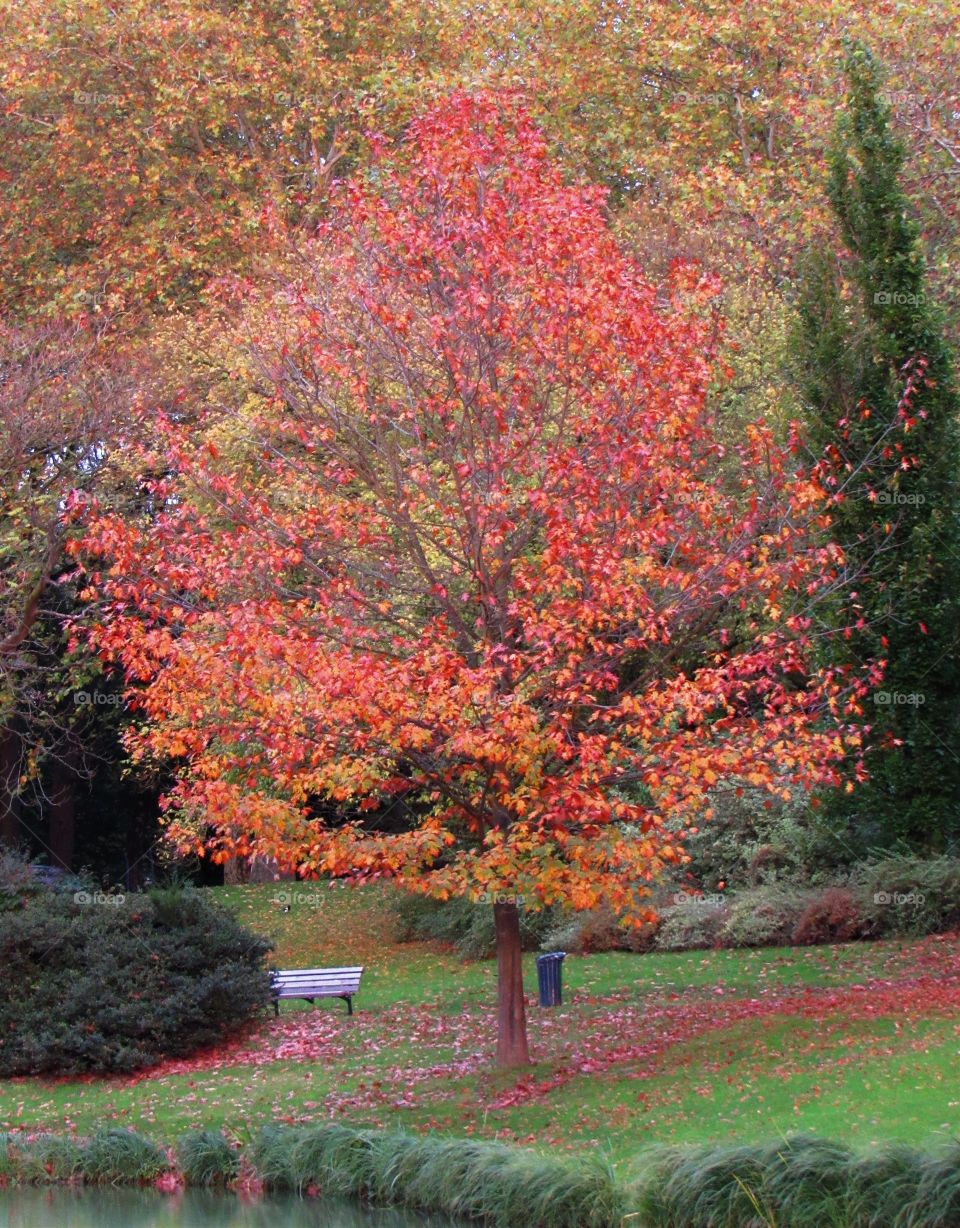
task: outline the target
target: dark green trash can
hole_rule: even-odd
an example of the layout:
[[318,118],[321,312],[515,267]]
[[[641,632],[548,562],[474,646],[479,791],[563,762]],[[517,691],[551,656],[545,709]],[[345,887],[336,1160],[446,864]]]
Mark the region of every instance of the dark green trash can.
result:
[[554,952],[538,956],[536,960],[539,986],[539,1003],[541,1007],[556,1006],[562,1004],[562,963],[565,957],[565,952]]

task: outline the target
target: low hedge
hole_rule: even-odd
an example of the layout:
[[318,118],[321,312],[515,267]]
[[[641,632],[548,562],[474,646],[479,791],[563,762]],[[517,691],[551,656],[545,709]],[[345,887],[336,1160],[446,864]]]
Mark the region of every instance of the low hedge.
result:
[[169,1185],[228,1186],[257,1178],[267,1190],[313,1196],[344,1197],[503,1228],[770,1228],[953,1228],[960,1223],[960,1141],[930,1153],[894,1143],[865,1153],[807,1135],[765,1144],[651,1147],[640,1154],[627,1180],[617,1179],[608,1163],[596,1155],[545,1155],[495,1142],[369,1130],[331,1123],[314,1126],[270,1126],[257,1135],[243,1154],[220,1134],[194,1131],[168,1152],[132,1131],[113,1129],[86,1141],[48,1136],[0,1135],[0,1184],[64,1182],[146,1184],[163,1179]]
[[637,931],[623,929],[608,910],[564,914],[545,935],[543,948],[583,954],[606,950],[661,951],[823,944],[876,938],[917,937],[960,929],[960,857],[903,855],[882,856],[856,865],[840,882],[812,887],[774,881],[751,887],[701,894],[690,891],[664,892],[652,901],[658,912],[658,921]]

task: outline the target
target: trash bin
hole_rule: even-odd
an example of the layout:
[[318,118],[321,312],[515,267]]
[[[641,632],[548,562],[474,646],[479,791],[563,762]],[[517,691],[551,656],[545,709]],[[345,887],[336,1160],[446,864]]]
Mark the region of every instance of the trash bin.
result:
[[565,957],[565,952],[554,952],[538,956],[536,960],[539,986],[539,1003],[541,1007],[547,1007],[559,1005],[562,1001],[562,962]]

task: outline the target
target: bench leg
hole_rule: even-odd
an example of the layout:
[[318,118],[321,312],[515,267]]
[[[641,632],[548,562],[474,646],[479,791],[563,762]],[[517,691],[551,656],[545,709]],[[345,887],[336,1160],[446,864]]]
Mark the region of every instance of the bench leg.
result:
[[353,1012],[352,1007],[352,996],[348,995],[345,998],[348,1010],[348,1016],[352,1016]]
[[276,998],[273,1003],[275,1010],[275,1016],[279,1018],[279,998]]

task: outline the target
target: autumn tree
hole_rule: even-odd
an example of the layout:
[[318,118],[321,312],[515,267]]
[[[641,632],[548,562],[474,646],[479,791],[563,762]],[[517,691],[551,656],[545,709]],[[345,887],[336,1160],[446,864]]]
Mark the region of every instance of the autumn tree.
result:
[[0,71],[0,299],[7,310],[23,314],[84,309],[109,312],[127,329],[159,313],[195,306],[207,286],[228,271],[243,268],[279,233],[314,222],[329,183],[348,168],[374,115],[382,122],[429,62],[438,23],[421,8],[379,0],[360,6],[345,0],[317,0],[293,5],[277,0],[240,5],[208,0],[134,0],[119,7],[100,0],[70,0],[52,8],[41,0],[0,0],[7,50]]
[[[498,1061],[510,1065],[528,1060],[517,900],[532,908],[560,901],[582,910],[608,901],[629,923],[649,916],[648,885],[681,854],[682,831],[708,812],[711,791],[747,785],[777,793],[837,779],[837,760],[858,741],[847,715],[858,686],[809,669],[816,600],[837,578],[840,553],[818,542],[823,497],[761,424],[748,427],[735,464],[723,466],[706,403],[713,325],[705,308],[716,287],[682,269],[658,291],[610,233],[601,189],[565,182],[526,112],[491,95],[455,94],[417,120],[400,152],[386,149],[372,174],[339,190],[334,213],[272,295],[248,307],[237,365],[259,372],[259,395],[199,436],[168,422],[171,480],[153,485],[159,515],[144,529],[92,506],[86,546],[103,557],[89,590],[104,603],[98,648],[125,665],[144,719],[132,753],[173,760],[179,778],[168,799],[171,837],[184,848],[274,858],[308,876],[391,876],[412,892],[494,897],[498,962]],[[362,817],[398,796],[415,803],[416,821],[402,831],[380,832]],[[354,822],[324,823],[317,799],[360,806]]]
[[311,225],[323,208],[328,184],[366,157],[365,131],[395,129],[443,88],[476,86],[522,90],[558,157],[611,189],[644,256],[698,255],[730,278],[781,280],[805,242],[826,232],[830,218],[812,172],[823,165],[842,84],[836,55],[845,32],[862,37],[889,63],[897,129],[910,140],[916,199],[939,258],[936,276],[956,294],[958,211],[952,186],[957,164],[958,0],[921,0],[907,7],[824,0],[813,12],[800,0],[745,5],[736,0],[701,0],[693,22],[689,6],[672,0],[548,0],[534,6],[498,0],[480,6],[437,0],[428,5],[400,0],[227,3],[222,0],[132,0],[119,7],[100,0],[0,0],[7,49],[0,70],[0,295],[18,313],[84,302],[138,315],[192,304],[226,269],[244,268],[269,241],[272,227]]
[[942,847],[960,834],[960,452],[958,425],[960,402],[953,357],[945,340],[945,319],[933,301],[919,228],[905,192],[905,147],[893,131],[879,64],[864,47],[852,44],[847,57],[849,101],[839,124],[830,167],[829,194],[842,240],[841,258],[827,257],[813,264],[801,305],[803,381],[814,448],[831,452],[838,498],[832,533],[842,547],[865,622],[851,637],[831,640],[834,662],[852,666],[869,657],[886,661],[885,679],[867,718],[873,745],[869,781],[852,794],[838,793],[830,803],[862,840]]

